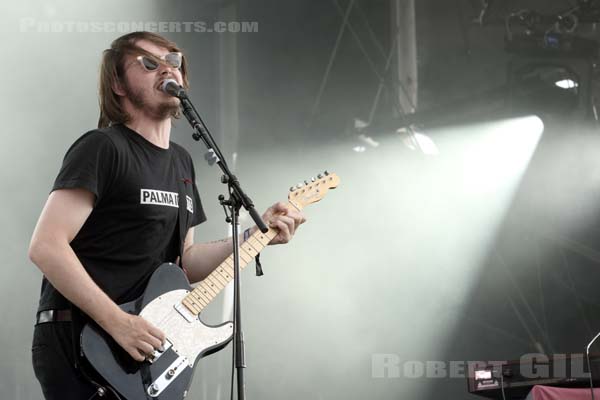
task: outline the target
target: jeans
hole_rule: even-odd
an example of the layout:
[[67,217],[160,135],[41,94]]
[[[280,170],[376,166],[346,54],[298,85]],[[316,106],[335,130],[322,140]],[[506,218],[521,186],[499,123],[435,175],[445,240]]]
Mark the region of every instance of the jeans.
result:
[[[75,350],[73,346],[73,331],[71,322],[49,322],[35,325],[32,346],[32,362],[35,375],[40,383],[45,400],[111,400],[117,398],[109,390],[104,396],[100,396],[96,386],[83,376],[79,370],[75,368],[74,362],[75,358]],[[90,367],[85,368],[85,373],[90,373]],[[96,380],[96,375],[92,378]]]

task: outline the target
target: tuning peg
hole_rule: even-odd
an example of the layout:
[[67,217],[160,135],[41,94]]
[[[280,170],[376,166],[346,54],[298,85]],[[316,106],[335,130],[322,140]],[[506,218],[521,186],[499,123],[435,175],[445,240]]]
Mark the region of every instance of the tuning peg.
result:
[[293,186],[291,187],[290,187],[289,191],[292,192],[296,191],[295,190],[295,187]]
[[304,183],[307,187],[309,184],[310,183],[306,180],[305,179]]
[[325,177],[326,176],[330,175],[329,174],[329,173],[326,169],[324,172]]
[[302,183],[298,183],[296,186],[297,190],[298,189],[302,188],[303,184]]
[[312,177],[311,180],[311,182],[315,182],[316,181],[315,177]]
[[317,176],[318,179],[322,179],[323,177],[323,175],[319,173]]

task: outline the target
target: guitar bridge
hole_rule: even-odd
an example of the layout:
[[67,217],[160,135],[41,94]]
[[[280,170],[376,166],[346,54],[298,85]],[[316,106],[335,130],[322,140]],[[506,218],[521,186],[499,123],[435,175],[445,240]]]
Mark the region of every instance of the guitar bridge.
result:
[[146,362],[147,361],[151,364],[158,360],[168,349],[172,347],[172,343],[167,339],[166,339],[162,349],[160,350],[154,350],[152,354],[146,358]]

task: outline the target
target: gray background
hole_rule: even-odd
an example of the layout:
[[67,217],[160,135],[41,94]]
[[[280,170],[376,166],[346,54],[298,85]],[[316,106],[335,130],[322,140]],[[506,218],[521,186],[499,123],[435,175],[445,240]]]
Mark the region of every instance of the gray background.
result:
[[[238,50],[240,132],[237,149],[237,173],[260,210],[285,197],[288,187],[325,169],[338,173],[343,183],[320,203],[305,209],[308,220],[291,244],[267,249],[262,256],[266,274],[261,279],[246,271],[243,280],[247,357],[247,398],[382,398],[468,398],[465,378],[415,376],[401,368],[409,362],[517,359],[526,352],[578,352],[600,328],[598,303],[598,138],[572,123],[559,129],[547,129],[538,146],[531,128],[516,122],[468,122],[458,111],[429,131],[440,146],[440,157],[425,157],[405,148],[397,136],[388,132],[377,136],[380,146],[360,154],[352,151],[356,138],[346,131],[353,117],[366,118],[378,83],[357,43],[348,34],[343,38],[317,118],[310,127],[305,126],[342,19],[333,1],[255,0],[242,5],[239,20],[258,21],[260,32],[237,34]],[[97,76],[101,52],[119,33],[44,33],[19,31],[22,18],[50,21],[218,21],[217,2],[105,1],[101,3],[52,0],[3,5],[0,28],[5,56],[0,77],[4,145],[0,147],[2,253],[6,264],[0,271],[0,343],[3,355],[0,365],[0,398],[20,400],[42,398],[30,364],[31,335],[41,278],[39,270],[26,258],[29,239],[66,149],[79,135],[95,127],[97,119]],[[420,105],[423,109],[445,108],[505,84],[507,55],[503,52],[503,29],[500,25],[476,26],[469,22],[478,11],[478,1],[426,1],[417,2]],[[219,114],[231,111],[219,107],[219,34],[168,33],[190,56],[192,99],[230,155],[235,143],[221,125]],[[197,241],[225,237],[226,229],[216,198],[222,191],[217,168],[209,168],[203,161],[204,148],[192,142],[185,121],[178,121],[172,137],[193,153],[208,221],[196,230]],[[195,378],[192,398],[228,397],[230,347],[202,361]],[[362,0],[351,18],[362,38],[371,35],[364,21],[368,21],[383,47],[389,46],[389,1]],[[400,376],[373,377],[373,355],[390,354],[400,360]],[[496,16],[524,7],[566,8],[568,1],[540,2],[496,1]],[[206,322],[221,321],[221,298],[206,312]],[[364,39],[371,57],[383,65],[374,42]],[[393,88],[387,91],[380,113],[390,113]],[[481,108],[498,101],[490,97]]]

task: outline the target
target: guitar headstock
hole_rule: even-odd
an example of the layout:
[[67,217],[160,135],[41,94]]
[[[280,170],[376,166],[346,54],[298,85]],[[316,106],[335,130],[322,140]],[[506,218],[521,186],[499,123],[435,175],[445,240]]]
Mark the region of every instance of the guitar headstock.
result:
[[318,174],[317,177],[313,177],[310,181],[306,181],[290,188],[290,191],[287,199],[299,209],[301,209],[308,205],[319,201],[327,194],[330,189],[334,189],[339,185],[340,181],[339,177],[334,173],[325,171],[321,174]]

